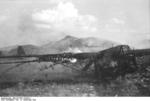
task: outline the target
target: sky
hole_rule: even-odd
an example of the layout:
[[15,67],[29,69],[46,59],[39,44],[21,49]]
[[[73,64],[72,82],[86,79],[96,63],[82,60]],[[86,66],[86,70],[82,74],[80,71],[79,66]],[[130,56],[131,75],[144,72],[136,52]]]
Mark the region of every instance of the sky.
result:
[[139,42],[145,40],[150,40],[150,0],[0,0],[0,47],[2,47],[19,44],[28,44],[41,45],[46,43],[50,41],[54,41],[59,39],[67,35],[72,35],[78,37],[95,37],[110,40],[124,44],[135,45]]

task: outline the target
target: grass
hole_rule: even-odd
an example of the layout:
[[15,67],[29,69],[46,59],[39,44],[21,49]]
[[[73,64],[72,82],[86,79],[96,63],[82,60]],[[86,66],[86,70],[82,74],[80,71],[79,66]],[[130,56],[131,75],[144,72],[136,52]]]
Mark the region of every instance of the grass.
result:
[[25,83],[21,82],[12,84],[6,87],[6,83],[5,85],[4,83],[5,87],[1,87],[1,91],[0,92],[1,96],[96,96],[96,93],[94,89],[94,83],[89,83],[85,82],[87,83],[81,82],[70,82],[70,80],[65,81],[65,80],[61,81],[41,81],[27,82],[23,82]]
[[80,80],[76,79],[72,80],[53,80],[43,81],[41,80],[29,82],[22,82],[6,83],[0,84],[0,96],[56,96],[54,97],[61,96],[75,96],[80,97],[85,96],[89,97],[98,96],[149,96],[150,88],[149,84],[145,84],[147,83],[141,80],[143,79],[137,80],[139,79],[135,76],[138,74],[133,74],[135,75],[127,75],[125,79],[123,79],[117,78],[116,80],[112,81],[108,84],[106,84],[102,82],[97,82],[94,80]]
[[[23,67],[12,71],[5,74],[3,78],[4,79],[7,79],[6,82],[1,82],[0,85],[0,96],[78,96],[76,97],[85,96],[89,96],[87,97],[96,96],[150,96],[150,66],[146,66],[146,69],[143,69],[144,66],[141,66],[141,70],[131,74],[127,74],[124,79],[119,77],[117,79],[113,80],[109,80],[109,82],[103,82],[98,80],[98,81],[90,75],[88,76],[77,76],[75,72],[71,71],[60,66],[57,66],[53,71],[50,67],[48,70],[44,71],[39,71],[40,67],[39,64],[28,64],[21,66]],[[10,81],[14,78],[19,79],[16,77],[18,77],[24,80],[18,80],[17,82],[11,81],[13,82],[7,82]],[[1,71],[7,67],[1,66]],[[36,78],[34,80],[30,79],[32,78]],[[50,74],[46,76],[45,75],[45,74]],[[33,76],[32,77],[33,74],[37,74]],[[54,79],[51,78],[56,78]]]

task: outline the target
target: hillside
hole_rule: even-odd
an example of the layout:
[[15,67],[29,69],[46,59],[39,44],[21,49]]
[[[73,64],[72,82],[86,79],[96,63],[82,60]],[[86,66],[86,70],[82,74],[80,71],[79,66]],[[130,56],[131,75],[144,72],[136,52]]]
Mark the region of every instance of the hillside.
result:
[[84,38],[79,38],[71,36],[67,36],[62,39],[55,42],[51,42],[43,46],[42,45],[41,51],[53,53],[54,52],[58,53],[65,52],[85,52],[100,51],[100,50],[112,47],[113,45],[117,45],[117,43],[106,40],[96,38],[92,37]]
[[[26,54],[33,54],[38,53],[39,47],[32,45],[23,45],[22,47],[24,50]],[[17,52],[18,46],[14,48],[7,52],[7,55],[17,55]]]
[[[81,52],[93,52],[98,51],[109,48],[118,44],[116,42],[108,41],[110,40],[99,39],[94,37],[82,38],[78,38],[73,36],[69,36],[69,35],[61,39],[56,41],[51,41],[48,43],[40,47],[33,45],[22,45],[23,48],[26,54],[51,54],[55,53],[72,52],[76,52],[74,53]],[[1,48],[2,53],[5,55],[16,55],[17,53],[18,45],[14,45],[16,46],[12,46]]]

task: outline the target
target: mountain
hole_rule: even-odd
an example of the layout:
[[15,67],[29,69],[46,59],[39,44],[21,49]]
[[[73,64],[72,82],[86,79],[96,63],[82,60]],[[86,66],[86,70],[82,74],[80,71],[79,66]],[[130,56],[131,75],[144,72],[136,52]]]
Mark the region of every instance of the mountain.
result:
[[117,45],[117,43],[115,42],[110,41],[102,39],[94,38],[95,37],[82,38],[78,38],[73,36],[69,36],[69,35],[67,36],[62,39],[55,42],[51,42],[41,47],[41,52],[43,51],[47,53],[47,52],[54,53],[70,52],[88,52],[99,51],[104,49],[109,48],[115,45]]
[[[22,47],[25,53],[28,54],[35,54],[36,53],[37,55],[39,48],[39,47],[32,45],[22,45]],[[8,55],[17,55],[17,53],[18,45],[17,47],[10,50],[7,54]]]
[[[81,52],[93,52],[98,51],[109,48],[118,44],[118,43],[107,40],[95,38],[95,37],[82,38],[78,38],[73,36],[71,36],[68,35],[63,38],[59,40],[55,41],[51,41],[47,44],[44,45],[40,47],[33,45],[22,45],[23,48],[26,54],[52,54],[57,53],[72,52],[76,53]],[[5,55],[16,55],[17,53],[18,46],[17,45],[15,46],[3,48],[3,50],[5,53]]]

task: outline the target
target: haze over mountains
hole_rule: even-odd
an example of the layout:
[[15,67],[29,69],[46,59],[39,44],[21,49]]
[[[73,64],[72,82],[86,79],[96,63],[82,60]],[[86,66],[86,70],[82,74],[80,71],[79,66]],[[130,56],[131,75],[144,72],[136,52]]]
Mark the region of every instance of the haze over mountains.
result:
[[[41,46],[37,46],[29,44],[27,45],[22,45],[23,48],[26,54],[52,54],[59,53],[70,52],[74,53],[85,52],[92,52],[101,51],[101,50],[109,48],[121,44],[119,43],[103,39],[95,38],[96,37],[79,38],[72,36],[68,35],[63,38],[59,40],[54,41],[50,41],[50,42],[46,44]],[[15,45],[13,46],[5,47],[0,49],[2,51],[3,55],[16,55],[17,53],[17,47],[20,45]],[[138,47],[143,48],[150,48],[150,40],[144,40],[137,43],[137,45]]]
[[[118,45],[118,43],[107,40],[95,38],[96,37],[79,38],[72,36],[67,35],[66,37],[65,35],[65,37],[61,39],[56,41],[52,41],[42,46],[28,45],[24,45],[22,46],[26,54],[51,54],[56,53],[71,52],[75,53],[82,52],[91,52],[98,51],[115,46],[116,45]],[[13,46],[12,46],[1,48],[0,50],[2,50],[4,55],[13,55],[17,54],[17,45]]]
[[147,40],[143,40],[137,43],[137,46],[140,48],[150,48],[150,39],[145,39]]

